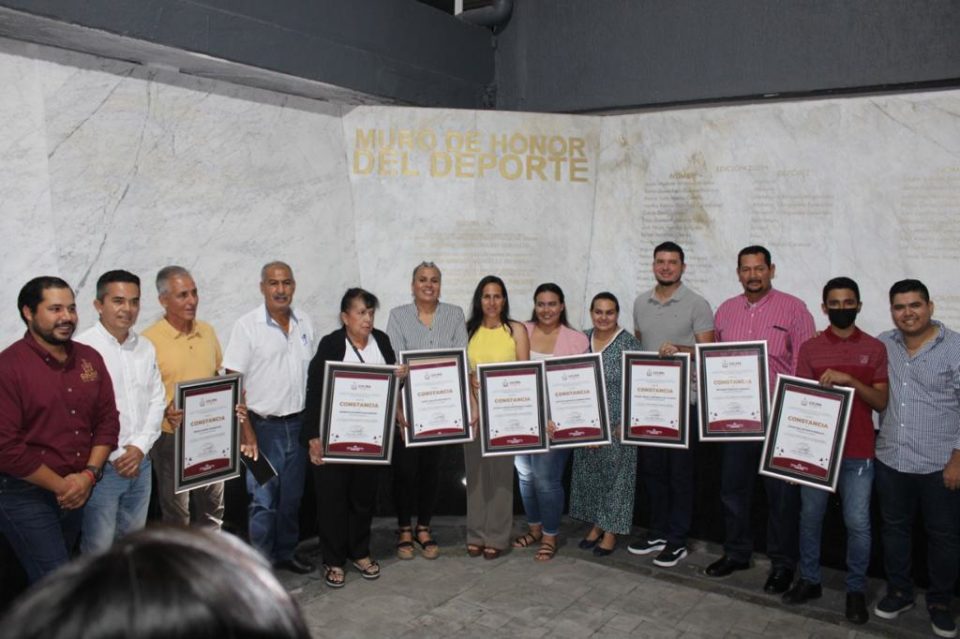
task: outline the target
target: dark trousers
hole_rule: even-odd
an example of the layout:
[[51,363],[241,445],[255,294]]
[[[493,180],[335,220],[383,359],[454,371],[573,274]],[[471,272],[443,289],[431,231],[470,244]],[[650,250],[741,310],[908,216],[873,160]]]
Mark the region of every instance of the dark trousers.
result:
[[0,473],[0,532],[5,536],[18,558],[31,584],[69,561],[71,551],[76,544],[81,526],[83,509],[65,510],[59,507],[54,493],[18,478]]
[[695,406],[691,411],[691,440],[689,449],[674,449],[654,447],[640,447],[641,480],[644,484],[650,509],[650,527],[648,539],[664,539],[672,545],[685,545],[692,521],[694,486],[694,460],[695,432],[697,428]]
[[439,488],[439,468],[445,446],[417,447],[409,448],[403,444],[402,437],[397,437],[394,442],[392,467],[393,471],[393,492],[399,527],[411,527],[412,516],[416,513],[418,525],[429,526],[436,505]]
[[360,464],[326,464],[313,467],[313,471],[317,500],[319,541],[324,565],[340,567],[344,566],[347,560],[358,560],[369,556],[372,517],[375,503],[379,473],[378,468]]
[[921,511],[927,539],[929,586],[926,596],[926,604],[950,604],[960,561],[960,492],[948,490],[944,485],[942,471],[926,474],[916,474],[899,472],[877,460],[875,475],[876,489],[881,507],[884,560],[889,592],[909,598],[913,596],[913,583],[911,577],[911,534],[917,510]]
[[[762,442],[736,442],[719,444],[722,448],[721,497],[724,512],[725,530],[724,552],[734,561],[749,562],[753,549],[753,539],[751,523],[751,508],[754,489],[754,481],[758,474]],[[794,570],[799,557],[799,528],[800,496],[799,485],[792,485],[778,479],[764,477],[768,506],[767,531],[767,554],[774,569]]]

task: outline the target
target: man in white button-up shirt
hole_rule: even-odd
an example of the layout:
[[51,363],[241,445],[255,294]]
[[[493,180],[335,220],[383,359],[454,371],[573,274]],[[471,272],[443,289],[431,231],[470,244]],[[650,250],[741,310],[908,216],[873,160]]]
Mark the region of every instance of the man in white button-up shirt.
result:
[[150,341],[139,336],[132,328],[137,320],[140,307],[140,279],[135,275],[121,269],[102,274],[97,283],[97,299],[93,302],[101,320],[74,339],[94,348],[101,354],[112,380],[120,421],[119,443],[104,467],[102,479],[97,483],[84,510],[81,532],[81,551],[86,553],[104,550],[110,547],[114,540],[145,525],[151,491],[151,464],[148,453],[159,436],[165,405],[164,388],[156,362],[155,350]]
[[241,453],[254,459],[264,454],[278,474],[261,486],[248,471],[246,480],[250,498],[248,529],[250,542],[278,568],[299,573],[311,572],[315,566],[293,554],[299,539],[299,513],[305,478],[306,452],[299,442],[305,398],[307,371],[316,347],[313,327],[308,317],[300,310],[293,310],[292,304],[296,283],[290,266],[282,262],[270,262],[261,269],[260,289],[265,302],[243,316],[235,323],[222,365],[229,371],[243,373],[249,419],[241,425]]

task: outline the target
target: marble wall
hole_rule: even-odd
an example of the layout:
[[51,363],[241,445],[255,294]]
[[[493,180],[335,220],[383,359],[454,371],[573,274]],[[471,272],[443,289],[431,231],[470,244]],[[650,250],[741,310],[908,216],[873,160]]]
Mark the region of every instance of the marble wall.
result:
[[201,291],[200,316],[214,323],[225,343],[233,318],[258,302],[259,265],[271,259],[287,259],[297,271],[299,301],[324,331],[334,328],[340,294],[349,285],[360,284],[380,295],[384,309],[408,300],[410,269],[421,260],[435,260],[444,270],[444,299],[467,306],[476,281],[488,272],[503,275],[517,318],[530,314],[532,289],[541,281],[555,281],[565,289],[572,322],[587,324],[585,305],[594,292],[609,288],[628,309],[637,293],[651,285],[650,264],[653,245],[673,238],[687,249],[687,280],[715,305],[740,290],[734,272],[736,251],[748,243],[764,243],[773,251],[779,287],[803,297],[819,319],[819,291],[826,278],[846,273],[861,282],[865,305],[862,323],[871,332],[888,328],[885,291],[896,278],[918,277],[930,284],[939,317],[960,328],[960,294],[952,276],[960,251],[960,91],[681,110],[601,117],[335,105],[0,39],[0,237],[6,238],[0,294],[0,342],[7,344],[24,330],[14,309],[17,291],[28,278],[43,273],[62,275],[78,290],[83,328],[95,320],[91,304],[97,275],[110,268],[128,268],[146,279],[142,326],[160,315],[150,281],[159,267],[176,262],[193,270]]

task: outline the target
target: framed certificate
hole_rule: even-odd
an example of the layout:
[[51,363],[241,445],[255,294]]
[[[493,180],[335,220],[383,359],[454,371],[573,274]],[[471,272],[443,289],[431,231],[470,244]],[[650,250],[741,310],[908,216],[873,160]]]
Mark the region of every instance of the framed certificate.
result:
[[477,366],[480,389],[479,393],[481,448],[483,456],[511,455],[547,452],[549,445],[547,437],[547,418],[545,371],[544,362],[525,361],[521,362],[482,364]]
[[696,344],[696,353],[698,367],[700,420],[700,439],[704,441],[728,442],[733,441],[763,441],[769,408],[767,364],[767,349],[765,341],[739,342]]
[[761,458],[760,473],[832,492],[836,490],[855,390],[851,388],[836,386],[828,388],[808,379],[779,375],[777,382],[774,404]]
[[178,494],[200,487],[234,478],[240,475],[240,435],[239,420],[236,414],[236,406],[240,403],[242,390],[242,375],[233,374],[176,383],[174,397],[175,407],[183,412],[182,424],[175,431],[175,466],[174,489]]
[[395,374],[396,366],[376,365],[326,361],[322,393],[320,429],[323,461],[334,463],[390,464],[399,381]]
[[685,353],[662,357],[656,352],[625,351],[622,356],[623,412],[621,442],[628,444],[685,449],[689,447],[690,373],[690,355]]
[[551,358],[544,361],[546,376],[548,413],[556,428],[550,438],[549,448],[569,448],[582,446],[610,444],[611,440],[602,359],[599,353]]
[[466,349],[447,350],[423,350],[401,351],[400,362],[408,366],[409,371],[403,388],[404,414],[408,425],[405,434],[405,444],[409,447],[426,446],[466,442],[471,441],[467,365]]

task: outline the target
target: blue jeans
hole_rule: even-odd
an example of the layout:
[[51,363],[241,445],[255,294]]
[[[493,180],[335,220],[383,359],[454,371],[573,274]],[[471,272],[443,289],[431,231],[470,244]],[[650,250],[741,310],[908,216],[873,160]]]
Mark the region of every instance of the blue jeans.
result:
[[277,475],[261,486],[253,477],[252,473],[246,472],[246,484],[250,496],[248,530],[250,543],[273,563],[291,560],[299,539],[299,520],[300,504],[304,488],[307,451],[298,443],[303,419],[300,414],[279,418],[265,418],[251,412],[249,416],[256,434],[259,454],[265,456],[277,471]]
[[542,525],[544,535],[559,535],[560,522],[564,505],[564,492],[562,481],[564,470],[570,453],[569,449],[560,449],[546,453],[530,455],[516,455],[514,462],[518,474],[520,491],[529,525]]
[[882,536],[888,593],[908,598],[913,598],[913,583],[911,577],[911,535],[917,510],[921,511],[927,537],[929,586],[926,596],[927,604],[949,605],[960,564],[960,492],[948,490],[944,485],[942,470],[926,474],[916,474],[899,472],[876,460],[876,484],[882,515]]
[[6,537],[26,573],[28,582],[32,584],[58,567],[67,563],[78,536],[82,519],[82,509],[72,510],[62,510],[57,503],[55,494],[28,482],[8,475],[0,474],[0,530]]
[[104,466],[102,479],[97,484],[83,510],[80,549],[85,554],[108,549],[116,539],[145,526],[151,492],[151,475],[152,465],[148,456],[145,456],[140,465],[139,476],[132,478],[126,478],[119,475],[110,462]]
[[[875,465],[871,459],[843,459],[841,465],[838,484],[838,492],[841,499],[844,523],[847,530],[847,547],[846,560],[848,572],[846,580],[846,591],[854,593],[865,593],[867,584],[866,573],[870,559],[871,541],[870,518],[870,504]],[[826,491],[801,485],[800,546],[800,576],[810,583],[817,584],[821,583],[820,554],[823,521],[830,494]]]

